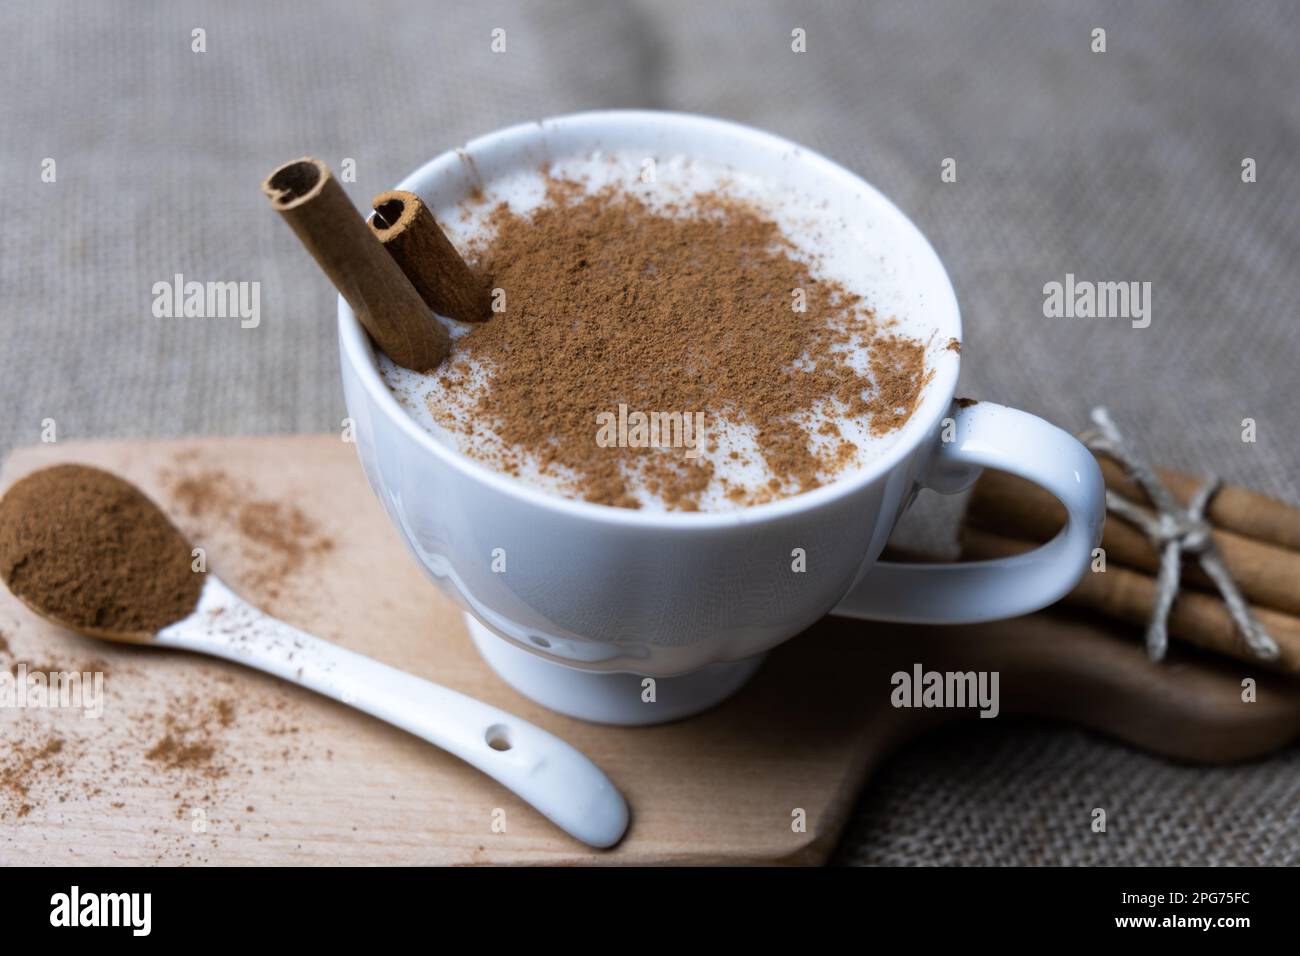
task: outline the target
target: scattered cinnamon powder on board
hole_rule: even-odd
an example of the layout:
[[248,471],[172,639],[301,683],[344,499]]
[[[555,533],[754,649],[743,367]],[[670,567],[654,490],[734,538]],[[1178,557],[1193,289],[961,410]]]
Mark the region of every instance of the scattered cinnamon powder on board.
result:
[[[656,495],[671,509],[694,510],[717,475],[708,456],[688,457],[684,448],[602,447],[597,443],[597,415],[625,407],[644,412],[702,412],[711,431],[739,422],[752,426],[770,481],[758,489],[725,485],[730,499],[750,504],[816,488],[855,458],[856,447],[843,439],[818,452],[810,441],[814,409],[867,421],[876,436],[898,428],[911,416],[926,380],[924,344],[895,333],[841,283],[814,272],[779,226],[754,205],[720,192],[698,194],[657,209],[615,186],[590,194],[580,182],[547,177],[547,202],[523,215],[500,203],[487,218],[491,233],[475,252],[491,287],[505,291],[506,309],[458,338],[440,377],[448,395],[471,395],[476,405],[465,430],[489,429],[509,451],[504,457],[470,442],[470,451],[509,473],[519,474],[523,459],[556,476],[576,475],[576,495],[606,505],[638,508],[637,487]],[[848,349],[869,348],[869,373],[849,364]],[[429,410],[451,426],[440,396],[430,393]],[[475,385],[474,367],[488,369],[487,387]],[[803,290],[805,311],[794,308],[796,290]],[[717,448],[716,430],[707,439]]]
[[44,735],[40,742],[34,743],[17,740],[8,742],[6,750],[0,752],[0,788],[4,797],[3,803],[17,820],[25,817],[34,809],[30,793],[38,778],[47,775],[62,777],[66,772],[66,767],[58,758],[64,748],[64,740],[56,735]]
[[123,633],[151,634],[189,614],[197,603],[205,575],[192,569],[191,545],[157,506],[132,484],[108,472],[82,465],[58,465],[35,472],[14,484],[0,500],[0,576],[14,594],[33,607],[67,625]]
[[147,759],[160,761],[170,768],[204,766],[209,765],[215,752],[214,747],[208,743],[186,743],[169,733],[157,743],[146,755]]
[[[169,858],[203,859],[190,826],[193,811],[202,808],[212,831],[202,844],[215,847],[217,833],[232,823],[229,808],[247,804],[240,796],[245,782],[260,774],[291,772],[295,763],[313,758],[300,741],[301,707],[278,691],[252,691],[247,679],[187,661],[180,672],[181,689],[159,688],[156,666],[118,665],[105,683],[105,718],[87,721],[75,708],[0,713],[0,821],[46,827],[59,824],[64,804],[87,803],[109,811],[139,812],[139,799],[152,808],[161,799],[169,802],[178,825],[159,820],[150,832],[160,861]],[[43,665],[40,669],[87,672],[106,666],[102,660]],[[6,842],[6,827],[0,824],[0,842]]]
[[251,486],[219,468],[196,464],[187,459],[177,461],[177,468],[161,476],[181,522],[195,538],[205,538],[216,523],[233,530],[246,563],[252,567],[256,579],[244,583],[255,590],[257,597],[274,599],[280,595],[284,582],[313,556],[333,550],[334,542],[297,506],[281,501],[259,497]]
[[155,761],[170,769],[192,771],[208,778],[222,777],[227,773],[227,767],[220,757],[221,732],[234,723],[235,710],[233,701],[226,697],[213,700],[193,700],[186,706],[164,716],[164,734],[145,755],[148,760]]

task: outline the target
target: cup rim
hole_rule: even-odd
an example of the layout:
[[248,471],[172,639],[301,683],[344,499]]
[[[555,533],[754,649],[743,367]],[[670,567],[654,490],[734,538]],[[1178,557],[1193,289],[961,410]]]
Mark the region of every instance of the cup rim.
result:
[[[376,349],[341,294],[338,298],[339,337],[343,358],[351,365],[370,400],[409,437],[447,465],[505,495],[542,509],[583,519],[619,525],[680,532],[751,524],[795,516],[853,495],[892,471],[932,435],[952,403],[960,367],[960,350],[939,349],[930,382],[921,402],[889,447],[864,466],[810,491],[726,512],[657,511],[621,508],[562,496],[508,476],[437,440],[401,406],[381,377]],[[952,313],[951,335],[962,342],[960,309],[948,273],[924,233],[892,201],[863,178],[821,154],[779,136],[729,120],[685,112],[646,110],[596,110],[561,115],[502,128],[439,154],[405,177],[395,188],[418,192],[420,184],[445,166],[506,140],[532,136],[550,128],[598,126],[614,123],[673,123],[684,127],[711,128],[763,146],[796,150],[818,175],[839,180],[847,187],[865,192],[914,233],[923,254],[930,257],[941,281],[934,290],[936,311]]]

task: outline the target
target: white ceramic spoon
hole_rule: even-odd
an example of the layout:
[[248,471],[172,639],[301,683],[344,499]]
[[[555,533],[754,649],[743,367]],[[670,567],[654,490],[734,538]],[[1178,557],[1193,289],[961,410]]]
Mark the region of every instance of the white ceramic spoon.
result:
[[[214,575],[208,573],[196,608],[189,616],[165,628],[144,643],[193,651],[228,659],[293,682],[376,717],[438,746],[494,778],[575,838],[595,847],[610,847],[623,836],[629,817],[626,801],[605,774],[588,757],[555,736],[500,709],[307,634],[265,614],[238,597]],[[90,630],[90,635],[140,643],[139,639]]]

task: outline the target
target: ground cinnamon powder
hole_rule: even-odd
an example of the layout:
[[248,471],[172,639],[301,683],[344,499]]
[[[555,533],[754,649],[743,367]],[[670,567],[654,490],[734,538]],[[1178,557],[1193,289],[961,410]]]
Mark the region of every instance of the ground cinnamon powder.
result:
[[[817,429],[831,440],[813,448],[808,413],[817,406],[866,421],[877,435],[898,427],[911,415],[927,377],[923,344],[896,334],[842,284],[818,273],[775,223],[751,203],[715,191],[654,207],[614,186],[592,194],[581,183],[548,177],[547,202],[525,215],[502,203],[489,215],[490,236],[474,251],[491,287],[505,293],[505,309],[458,339],[440,377],[449,394],[479,388],[474,414],[456,424],[471,434],[483,427],[551,474],[578,475],[575,493],[589,501],[638,508],[634,487],[644,488],[674,509],[693,510],[717,476],[708,455],[691,458],[680,448],[599,447],[595,418],[622,405],[645,412],[703,412],[716,451],[717,429],[738,422],[753,426],[769,480],[761,488],[725,487],[726,496],[746,505],[815,488],[854,458],[855,450],[831,421]],[[845,350],[855,345],[869,348],[869,372],[851,367]],[[519,460],[508,453],[491,464],[518,474]],[[474,382],[471,362],[490,370],[486,388]],[[440,416],[440,398],[430,395],[430,410]]]
[[112,632],[150,634],[188,615],[196,605],[205,575],[192,569],[191,546],[160,509],[133,485],[103,470],[81,465],[60,465],[38,471],[17,482],[0,500],[0,575],[13,593],[34,608],[74,628],[97,628]]
[[244,565],[252,571],[242,583],[256,600],[277,600],[290,577],[307,567],[311,559],[332,551],[335,543],[294,503],[261,497],[254,486],[238,476],[192,458],[182,458],[159,476],[181,526],[190,532],[191,539],[204,544],[217,527],[236,532],[229,540],[222,539],[223,548],[235,548]]

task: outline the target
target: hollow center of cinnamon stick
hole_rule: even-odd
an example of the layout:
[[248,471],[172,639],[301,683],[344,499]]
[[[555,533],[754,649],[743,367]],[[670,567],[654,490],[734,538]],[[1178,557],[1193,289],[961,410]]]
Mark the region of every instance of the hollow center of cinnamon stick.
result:
[[304,160],[289,164],[276,171],[270,178],[267,184],[276,194],[274,201],[277,205],[284,206],[311,193],[321,181],[321,170],[317,164],[309,160]]
[[385,229],[391,228],[399,222],[405,210],[405,204],[403,200],[395,198],[380,203],[374,210],[374,217],[379,226]]

